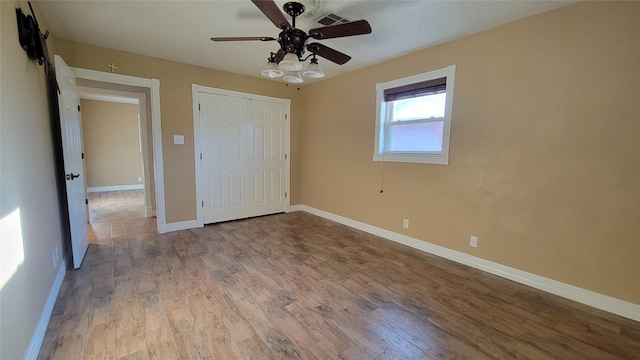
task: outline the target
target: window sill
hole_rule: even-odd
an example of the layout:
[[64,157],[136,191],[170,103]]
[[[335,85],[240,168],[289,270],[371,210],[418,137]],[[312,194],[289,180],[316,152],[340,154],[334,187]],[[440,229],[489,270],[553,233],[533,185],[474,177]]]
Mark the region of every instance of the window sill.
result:
[[416,163],[435,164],[444,165],[448,165],[449,161],[448,155],[431,155],[409,154],[373,154],[373,161],[395,162]]

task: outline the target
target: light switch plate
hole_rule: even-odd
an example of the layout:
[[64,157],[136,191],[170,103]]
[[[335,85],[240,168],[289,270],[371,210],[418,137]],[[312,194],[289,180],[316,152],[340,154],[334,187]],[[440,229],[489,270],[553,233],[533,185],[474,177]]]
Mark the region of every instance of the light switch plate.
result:
[[174,135],[174,144],[184,144],[184,135]]

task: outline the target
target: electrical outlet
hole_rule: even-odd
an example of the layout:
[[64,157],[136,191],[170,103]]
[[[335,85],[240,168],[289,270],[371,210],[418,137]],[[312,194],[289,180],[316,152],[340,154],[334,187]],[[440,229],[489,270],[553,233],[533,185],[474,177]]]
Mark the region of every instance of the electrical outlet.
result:
[[140,182],[142,181],[142,177],[137,177],[137,181]]
[[477,248],[478,246],[478,237],[476,236],[471,236],[469,245],[472,247]]
[[405,219],[407,218],[403,219],[403,227],[405,228],[409,228],[409,219]]

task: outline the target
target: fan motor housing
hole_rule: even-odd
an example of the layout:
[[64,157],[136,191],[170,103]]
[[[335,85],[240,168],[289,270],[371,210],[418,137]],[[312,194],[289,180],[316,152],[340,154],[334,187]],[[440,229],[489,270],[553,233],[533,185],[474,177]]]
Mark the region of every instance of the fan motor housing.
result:
[[282,31],[279,35],[279,42],[281,46],[282,50],[288,53],[295,53],[300,57],[304,53],[306,44],[308,39],[307,34],[303,31],[295,28]]

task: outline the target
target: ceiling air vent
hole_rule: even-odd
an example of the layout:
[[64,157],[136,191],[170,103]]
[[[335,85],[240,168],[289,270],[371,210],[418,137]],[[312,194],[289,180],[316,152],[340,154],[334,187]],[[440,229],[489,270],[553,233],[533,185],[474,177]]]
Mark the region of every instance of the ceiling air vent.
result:
[[350,22],[351,20],[343,17],[339,15],[329,12],[319,17],[316,21],[317,22],[325,26]]

